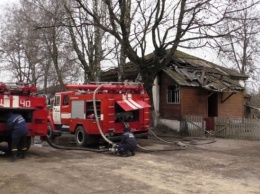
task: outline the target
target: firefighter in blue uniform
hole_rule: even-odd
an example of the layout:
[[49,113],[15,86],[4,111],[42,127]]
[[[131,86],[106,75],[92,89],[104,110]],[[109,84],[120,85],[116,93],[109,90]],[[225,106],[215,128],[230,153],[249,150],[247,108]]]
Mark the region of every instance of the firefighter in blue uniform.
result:
[[11,113],[8,115],[7,124],[7,128],[10,132],[11,138],[11,144],[12,160],[10,161],[15,161],[17,158],[18,148],[20,152],[21,150],[21,158],[25,158],[26,146],[26,140],[28,132],[28,131],[25,120],[20,114]]
[[129,152],[132,154],[130,155],[135,155],[135,150],[137,146],[136,140],[134,136],[130,131],[130,128],[129,127],[125,127],[124,129],[124,133],[123,133],[121,141],[118,146],[119,154],[122,156],[129,156]]

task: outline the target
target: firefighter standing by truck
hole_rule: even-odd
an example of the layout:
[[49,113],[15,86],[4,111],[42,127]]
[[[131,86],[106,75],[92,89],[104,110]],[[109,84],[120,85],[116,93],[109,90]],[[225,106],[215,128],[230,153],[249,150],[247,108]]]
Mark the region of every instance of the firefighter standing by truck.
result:
[[20,114],[11,113],[8,115],[7,124],[7,128],[10,132],[11,140],[11,149],[12,157],[11,161],[13,162],[16,161],[18,152],[18,148],[20,152],[21,150],[21,158],[25,158],[26,146],[26,140],[28,132],[28,131],[25,120]]

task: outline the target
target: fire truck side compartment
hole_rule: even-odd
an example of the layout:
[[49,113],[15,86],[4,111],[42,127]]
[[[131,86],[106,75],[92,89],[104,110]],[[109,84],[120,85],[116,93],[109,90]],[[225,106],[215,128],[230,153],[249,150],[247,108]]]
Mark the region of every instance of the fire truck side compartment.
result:
[[85,110],[83,109],[85,109],[84,105],[84,101],[82,100],[74,100],[72,101],[71,110],[71,118],[81,119],[85,119],[85,113],[84,115]]

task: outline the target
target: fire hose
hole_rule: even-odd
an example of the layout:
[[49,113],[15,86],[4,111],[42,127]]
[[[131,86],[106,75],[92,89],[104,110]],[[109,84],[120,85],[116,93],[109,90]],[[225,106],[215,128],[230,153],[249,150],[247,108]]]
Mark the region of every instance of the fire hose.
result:
[[98,128],[99,131],[102,137],[105,141],[113,146],[115,144],[107,138],[106,137],[103,132],[100,125],[99,119],[97,114],[96,101],[96,95],[97,91],[103,87],[103,84],[100,85],[100,86],[95,89],[93,95],[93,99],[94,113],[96,121]]
[[[112,145],[112,150],[116,151],[117,149],[117,144],[116,144],[108,139],[104,134],[101,127],[99,118],[98,118],[96,102],[96,94],[103,86],[103,84],[102,84],[96,88],[93,93],[93,102],[94,112],[95,118],[99,132],[102,137],[108,144]],[[76,147],[70,147],[57,145],[52,142],[49,138],[46,138],[47,141],[50,146],[57,149],[76,150],[80,150],[98,152],[103,152],[111,150],[109,149],[104,149],[100,150],[88,148]],[[143,147],[138,144],[137,143],[137,147],[142,150],[140,151],[147,152],[165,151],[169,151],[182,150],[186,149],[186,146],[182,146],[181,148],[176,149],[148,149]],[[149,131],[156,137],[162,141],[163,141],[166,143],[174,143],[172,142],[166,141],[162,139],[155,135],[155,133],[150,129]],[[126,128],[126,124],[124,121],[123,123]]]
[[54,144],[47,136],[46,140],[48,144],[52,147],[56,149],[72,150],[80,150],[85,151],[100,152],[105,152],[109,150],[107,149],[103,149],[101,150],[88,148],[78,147],[74,147],[62,146]]
[[[93,94],[93,99],[94,113],[96,121],[98,128],[99,131],[102,137],[105,141],[111,145],[112,145],[112,150],[116,152],[117,146],[118,145],[114,143],[107,138],[106,137],[103,132],[101,128],[97,113],[96,102],[96,94],[98,91],[98,90],[102,88],[103,84],[101,85],[95,89],[95,90]],[[147,149],[143,147],[138,144],[137,143],[137,147],[143,151],[148,152],[162,151],[166,151],[183,150],[187,148],[185,147],[184,149],[184,147],[177,149]],[[126,128],[127,126],[125,122],[124,121],[123,123]]]
[[[188,141],[191,143],[189,144],[196,145],[200,145],[214,143],[217,141],[213,138],[196,137],[187,137],[183,138],[179,141],[173,141],[175,142],[169,141],[167,141],[157,136],[153,130],[151,129],[148,131],[155,137],[160,140],[166,143],[172,144],[172,143],[182,146],[184,145],[182,144],[186,144],[182,142]],[[206,141],[202,143],[202,142],[199,143],[198,140],[200,141]]]

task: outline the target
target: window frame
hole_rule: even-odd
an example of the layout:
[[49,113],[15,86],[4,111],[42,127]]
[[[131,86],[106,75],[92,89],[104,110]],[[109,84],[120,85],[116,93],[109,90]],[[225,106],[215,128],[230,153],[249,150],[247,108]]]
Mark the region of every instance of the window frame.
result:
[[64,106],[68,106],[69,104],[70,96],[68,95],[64,95],[63,97],[63,101],[62,105]]
[[[166,91],[166,98],[167,104],[180,104],[181,101],[180,96],[180,86],[176,84],[171,84],[173,85],[168,85]],[[169,99],[170,95],[170,91],[171,93],[171,100]],[[175,87],[175,89],[170,89],[171,86],[172,88]]]
[[61,102],[61,96],[60,95],[56,95],[54,99],[53,107],[54,106],[60,106]]

